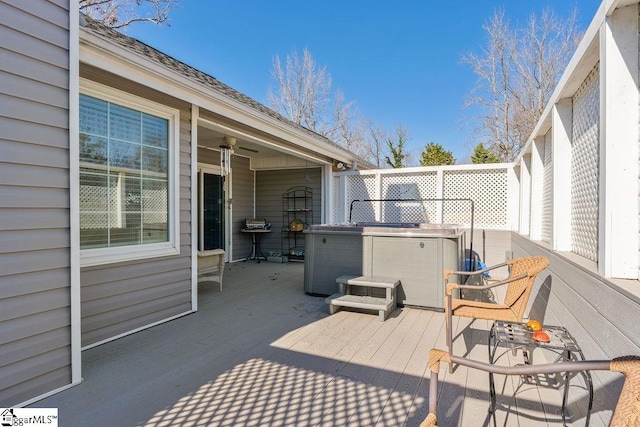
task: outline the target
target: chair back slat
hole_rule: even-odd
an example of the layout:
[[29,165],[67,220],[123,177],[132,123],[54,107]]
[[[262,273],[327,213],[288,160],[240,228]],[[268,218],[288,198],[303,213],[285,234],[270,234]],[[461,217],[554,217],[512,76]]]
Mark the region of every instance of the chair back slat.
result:
[[515,313],[519,314],[519,321],[521,321],[537,275],[548,266],[548,262],[547,258],[538,256],[521,258],[512,260],[507,263],[511,268],[510,277],[515,277],[525,273],[527,277],[510,283],[507,287],[504,302],[505,305],[510,307]]

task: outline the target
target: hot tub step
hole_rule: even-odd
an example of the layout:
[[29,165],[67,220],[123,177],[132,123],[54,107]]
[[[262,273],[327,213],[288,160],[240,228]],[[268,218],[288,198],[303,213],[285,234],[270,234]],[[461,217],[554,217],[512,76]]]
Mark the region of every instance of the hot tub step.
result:
[[396,287],[400,284],[400,281],[395,279],[383,277],[354,276],[348,275],[344,275],[337,278],[336,281],[338,284],[342,284],[367,287],[386,288],[394,289]]
[[352,295],[336,293],[326,298],[325,301],[329,306],[330,314],[334,314],[335,312],[339,311],[340,307],[344,307],[368,310],[376,310],[379,314],[379,320],[383,321],[387,318],[389,313],[395,308],[395,301],[390,299],[380,298],[368,296]]
[[336,281],[339,285],[339,292],[343,294],[363,294],[358,290],[364,288],[367,296],[378,296],[376,295],[372,295],[372,289],[385,289],[385,297],[387,300],[391,300],[395,307],[397,299],[396,296],[396,289],[400,284],[400,280],[384,277],[354,276],[344,275],[337,278]]

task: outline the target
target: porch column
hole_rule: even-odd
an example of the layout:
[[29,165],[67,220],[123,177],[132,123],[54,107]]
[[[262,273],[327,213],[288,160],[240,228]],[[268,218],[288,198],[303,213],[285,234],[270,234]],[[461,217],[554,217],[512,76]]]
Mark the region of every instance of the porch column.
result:
[[198,310],[198,282],[197,278],[198,274],[198,240],[199,230],[198,211],[199,207],[198,182],[198,150],[197,146],[198,136],[198,128],[199,106],[192,103],[191,108],[191,162],[190,166],[191,174],[191,190],[190,194],[191,202],[191,268],[191,305],[194,312]]
[[571,251],[571,146],[572,124],[572,99],[566,98],[561,100],[553,107],[552,114],[552,165],[553,192],[552,197],[552,214],[551,241],[552,249],[560,251]]
[[325,164],[322,168],[322,189],[321,193],[322,201],[321,218],[320,222],[332,224],[337,222],[337,218],[333,218],[334,208],[334,196],[332,164]]
[[639,190],[638,185],[639,176],[638,163],[639,154],[638,109],[639,102],[638,87],[638,4],[616,9],[613,14],[607,18],[600,30],[600,116],[601,120],[600,137],[599,220],[598,273],[607,278],[619,278],[638,279],[639,224],[638,199]]

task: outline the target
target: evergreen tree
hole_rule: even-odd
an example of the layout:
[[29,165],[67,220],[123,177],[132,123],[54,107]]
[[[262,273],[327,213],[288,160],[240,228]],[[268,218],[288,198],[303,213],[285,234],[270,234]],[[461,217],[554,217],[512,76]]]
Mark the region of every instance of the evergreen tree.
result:
[[443,145],[432,142],[426,144],[424,151],[421,153],[420,164],[422,166],[428,166],[451,165],[455,165],[455,159],[451,151],[444,150]]
[[481,164],[496,163],[500,163],[500,158],[493,152],[484,147],[483,143],[480,143],[475,147],[474,152],[471,156],[471,160],[473,164]]

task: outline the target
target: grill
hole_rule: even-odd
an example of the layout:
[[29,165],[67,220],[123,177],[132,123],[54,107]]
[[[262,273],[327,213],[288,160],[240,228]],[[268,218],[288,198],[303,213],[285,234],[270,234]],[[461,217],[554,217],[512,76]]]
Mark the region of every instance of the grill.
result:
[[266,219],[262,218],[248,218],[246,219],[245,220],[245,229],[251,230],[255,230],[268,229],[271,227],[271,223],[267,223]]

